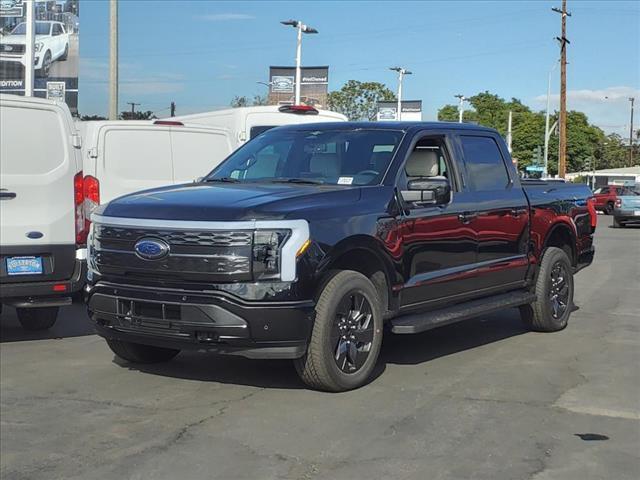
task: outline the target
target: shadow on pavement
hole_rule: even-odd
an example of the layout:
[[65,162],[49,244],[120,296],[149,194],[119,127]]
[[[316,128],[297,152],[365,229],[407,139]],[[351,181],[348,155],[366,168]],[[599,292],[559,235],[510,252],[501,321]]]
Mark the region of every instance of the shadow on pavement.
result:
[[0,342],[4,343],[33,340],[54,339],[92,335],[96,333],[87,315],[86,306],[81,304],[75,304],[60,309],[56,323],[51,329],[47,330],[33,332],[24,330],[21,326],[19,322],[14,308],[3,305],[2,313],[0,316]]
[[[518,311],[515,308],[415,335],[396,335],[386,332],[378,364],[374,370],[372,382],[384,373],[387,364],[414,365],[526,333],[527,331],[520,322]],[[209,353],[184,352],[168,363],[148,365],[134,365],[114,357],[114,363],[122,367],[155,375],[199,381],[282,389],[302,389],[306,387],[298,377],[292,362],[285,360],[252,360],[239,357],[217,355]]]

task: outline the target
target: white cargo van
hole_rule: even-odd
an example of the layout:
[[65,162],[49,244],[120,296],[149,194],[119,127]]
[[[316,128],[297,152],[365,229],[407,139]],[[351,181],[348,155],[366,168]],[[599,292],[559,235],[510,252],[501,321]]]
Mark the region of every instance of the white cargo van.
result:
[[84,216],[82,163],[80,152],[80,137],[66,105],[47,100],[0,94],[0,303],[16,306],[19,321],[25,329],[34,330],[49,328],[55,323],[59,306],[71,304],[71,295],[82,288],[85,278],[85,268],[87,223]]
[[142,121],[99,121],[77,122],[83,139],[83,167],[87,189],[86,193],[88,204],[95,206],[126,194],[163,185],[190,182],[207,174],[232,152],[232,141],[228,130],[200,125],[191,125],[173,120]]
[[224,128],[230,131],[234,150],[266,130],[277,126],[304,123],[331,122],[342,122],[347,121],[347,117],[341,114],[326,110],[320,110],[304,105],[288,105],[284,106],[260,106],[233,108],[229,109],[172,117],[171,120],[207,125],[208,126]]

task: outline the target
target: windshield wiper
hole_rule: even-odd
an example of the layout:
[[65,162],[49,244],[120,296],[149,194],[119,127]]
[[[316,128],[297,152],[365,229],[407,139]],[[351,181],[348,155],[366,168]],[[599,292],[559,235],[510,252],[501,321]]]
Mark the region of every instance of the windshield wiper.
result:
[[203,181],[208,182],[216,182],[233,183],[237,183],[241,182],[237,179],[229,177],[221,177],[217,178],[208,178]]
[[324,183],[321,181],[311,179],[297,178],[278,178],[271,180],[271,182],[276,183],[292,183],[301,184],[320,185]]

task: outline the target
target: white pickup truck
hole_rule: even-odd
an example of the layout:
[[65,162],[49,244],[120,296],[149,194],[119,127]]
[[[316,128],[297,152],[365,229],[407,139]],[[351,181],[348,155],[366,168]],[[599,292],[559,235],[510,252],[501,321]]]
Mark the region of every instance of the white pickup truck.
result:
[[[63,23],[54,21],[37,21],[35,27],[36,31],[35,41],[34,66],[37,74],[41,77],[48,77],[51,64],[57,60],[63,61],[67,59],[69,51],[69,36]],[[11,33],[0,40],[0,63],[4,66],[10,63],[26,67],[25,53],[26,43],[26,23],[22,22],[17,25]]]

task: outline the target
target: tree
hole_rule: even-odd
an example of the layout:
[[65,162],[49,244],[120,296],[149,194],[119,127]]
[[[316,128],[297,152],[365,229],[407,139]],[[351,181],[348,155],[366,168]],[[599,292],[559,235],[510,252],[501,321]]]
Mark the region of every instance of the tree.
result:
[[259,95],[254,95],[252,102],[245,96],[237,96],[236,94],[230,103],[231,108],[236,108],[252,106],[262,106],[268,104],[268,97]]
[[[464,122],[473,122],[496,129],[502,135],[506,137],[509,111],[513,114],[512,143],[512,156],[518,160],[518,168],[523,169],[535,161],[534,152],[544,145],[545,117],[544,112],[534,112],[515,97],[508,101],[486,90],[468,99],[471,108],[465,110],[463,118]],[[621,138],[616,135],[606,136],[600,128],[590,124],[586,115],[581,112],[571,111],[567,113],[568,171],[579,171],[592,168],[594,160],[598,169],[611,168],[625,165],[625,154],[628,155]],[[552,135],[549,144],[549,174],[557,173],[558,143],[557,136]],[[438,119],[442,121],[458,121],[458,106],[449,104],[442,107],[438,112]],[[551,115],[550,124],[557,120],[557,112]]]
[[90,121],[103,120],[107,120],[107,118],[99,115],[83,115],[80,117],[81,121]]
[[131,111],[124,111],[120,113],[119,119],[124,120],[148,120],[157,118],[152,111],[137,111],[132,113]]
[[395,101],[396,97],[394,93],[382,83],[374,82],[362,82],[355,80],[349,80],[340,90],[328,93],[328,106],[330,110],[334,110],[347,116],[349,120],[375,120],[377,112],[377,103],[380,101]]

